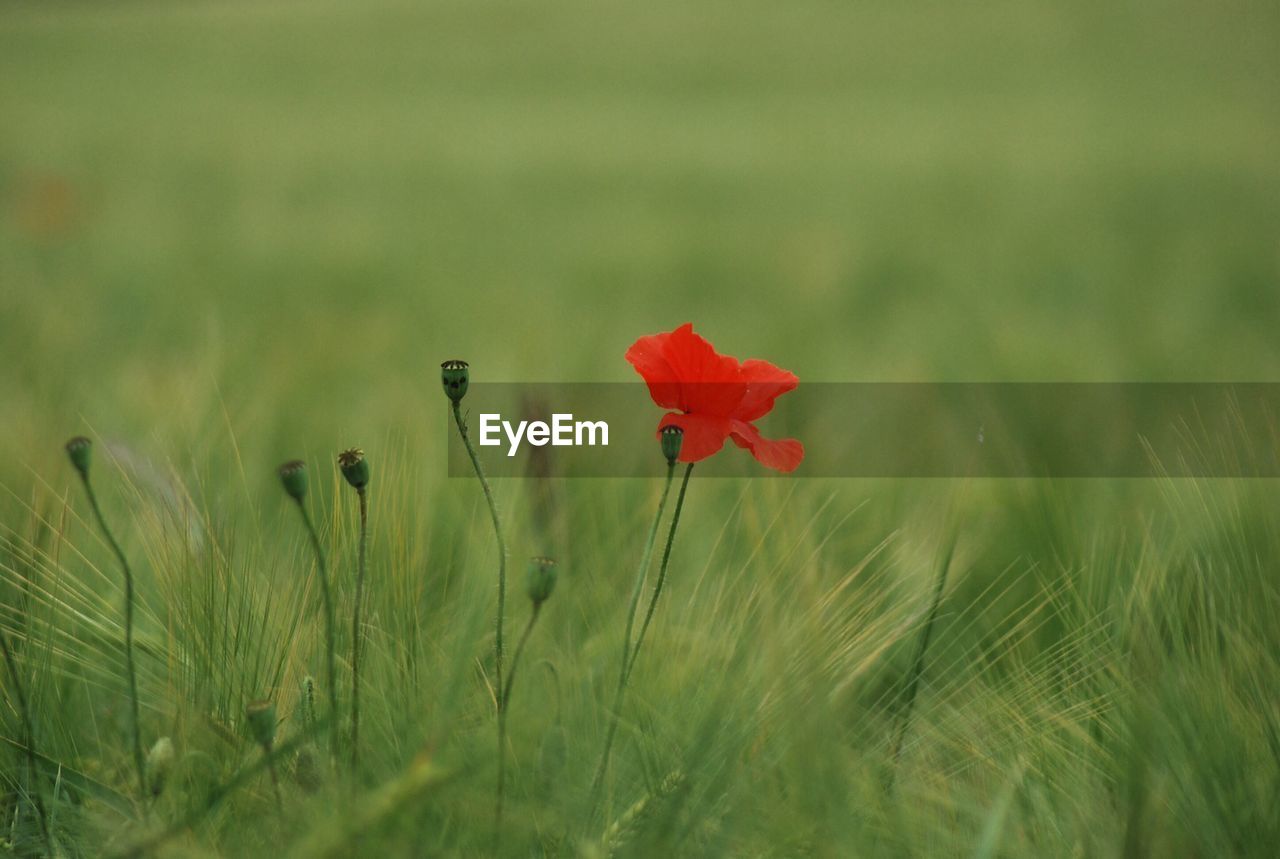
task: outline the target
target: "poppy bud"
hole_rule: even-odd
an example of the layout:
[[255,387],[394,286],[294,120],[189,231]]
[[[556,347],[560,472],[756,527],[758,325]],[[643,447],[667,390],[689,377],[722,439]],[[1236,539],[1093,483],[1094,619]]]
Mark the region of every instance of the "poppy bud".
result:
[[340,453],[337,458],[340,469],[344,477],[351,486],[358,490],[365,488],[369,481],[369,467],[362,450],[358,448],[351,448]]
[[468,362],[454,359],[442,362],[442,385],[447,396],[455,403],[460,402],[466,394],[469,386],[469,368]]
[[276,728],[276,709],[274,703],[268,700],[257,700],[250,703],[246,709],[246,716],[249,727],[255,741],[265,749],[270,749],[274,743]]
[[87,478],[91,459],[92,443],[90,439],[82,436],[77,436],[66,443],[65,447],[72,464],[83,477]]
[[683,429],[675,425],[668,425],[662,428],[660,435],[661,449],[669,464],[674,464],[679,456],[682,444]]
[[146,783],[153,796],[157,796],[163,791],[166,781],[171,770],[175,755],[173,743],[169,737],[160,737],[146,755],[145,766]]
[[556,581],[556,561],[543,557],[537,557],[530,560],[527,571],[526,588],[528,595],[536,607],[548,599],[554,589]]
[[307,494],[308,482],[305,462],[298,460],[294,460],[285,463],[278,468],[278,473],[287,494],[295,500],[301,503]]

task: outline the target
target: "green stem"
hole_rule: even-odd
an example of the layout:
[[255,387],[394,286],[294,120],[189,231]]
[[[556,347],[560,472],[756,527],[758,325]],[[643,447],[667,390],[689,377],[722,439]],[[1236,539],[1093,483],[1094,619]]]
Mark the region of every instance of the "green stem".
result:
[[125,651],[126,671],[130,697],[131,737],[135,765],[141,796],[145,798],[147,794],[144,757],[140,734],[140,707],[137,689],[136,670],[133,651],[134,595],[134,581],[132,572],[124,553],[106,523],[87,473],[82,472],[81,477],[94,514],[100,528],[122,567],[125,585]]
[[690,462],[685,471],[678,494],[658,575],[647,611],[631,655],[631,660],[627,670],[628,679],[634,667],[641,646],[663,589],[675,535],[679,523],[687,489],[694,464]]
[[54,855],[54,846],[42,797],[35,741],[34,725],[21,677],[4,631],[0,629],[0,646],[12,684],[13,692],[23,725],[25,750],[29,773],[29,790],[46,847],[46,854],[51,857]]
[[326,630],[326,669],[327,691],[330,707],[330,738],[331,754],[336,760],[338,753],[339,712],[336,685],[335,640],[335,616],[325,556],[317,533],[304,503],[299,499],[298,506],[315,554],[318,567]]
[[601,791],[619,721],[627,683],[631,658],[631,642],[635,619],[651,559],[656,539],[674,475],[674,461],[668,463],[666,476],[656,515],[647,538],[630,601],[624,640],[623,655],[619,678],[604,745],[591,789],[591,806],[595,806]]
[[[945,587],[949,569],[954,552],[955,542],[954,537],[949,544],[939,566],[934,592],[930,609],[904,693],[904,700],[896,728],[893,748],[892,761],[896,765],[899,759],[918,693],[919,683],[925,667],[925,658]],[[889,777],[889,787],[893,785],[893,770]]]
[[283,803],[276,761],[272,754],[272,745],[267,745],[263,747],[264,759],[266,761],[272,785],[278,812],[283,812]]
[[352,673],[351,764],[353,773],[358,769],[359,755],[359,729],[360,661],[362,642],[361,614],[364,582],[366,570],[367,534],[367,489],[362,487],[357,490],[359,500],[360,522],[360,529],[355,599],[353,613],[352,652]]
[[501,700],[503,693],[503,629],[505,609],[506,583],[506,546],[495,500],[479,459],[474,448],[469,439],[464,421],[461,414],[459,403],[455,401],[452,405],[452,412],[461,437],[483,491],[489,510],[498,547],[499,560],[498,581],[498,601],[496,622],[495,665],[497,711],[501,712]]
[[505,755],[507,712],[517,670],[527,643],[540,613],[541,603],[535,602],[531,615],[514,652],[505,688],[499,692],[498,713],[499,748],[497,793],[496,802],[494,836],[495,853],[499,845],[505,794]]
[[514,652],[506,683],[506,687],[502,697],[502,712],[506,712],[514,683],[515,674],[523,653],[541,609],[541,603],[534,603],[533,611]]

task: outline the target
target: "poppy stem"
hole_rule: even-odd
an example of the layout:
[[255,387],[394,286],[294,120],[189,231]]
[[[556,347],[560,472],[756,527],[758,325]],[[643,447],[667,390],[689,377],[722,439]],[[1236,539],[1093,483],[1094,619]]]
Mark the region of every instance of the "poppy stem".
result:
[[496,695],[496,710],[501,711],[503,691],[503,629],[505,609],[506,583],[506,546],[495,500],[479,459],[469,438],[465,424],[461,414],[459,402],[455,399],[452,403],[452,412],[461,437],[483,491],[489,510],[498,547],[499,564],[498,575],[498,601],[496,623],[495,660]]
[[645,545],[629,605],[621,667],[605,741],[591,790],[591,803],[593,810],[598,802],[609,760],[611,749],[616,735],[632,659],[632,647],[631,642],[637,612],[658,532],[674,476],[674,460],[669,460],[666,477],[656,514]]
[[124,645],[126,670],[130,699],[130,713],[132,750],[140,789],[140,797],[146,798],[147,792],[144,758],[140,733],[140,708],[133,648],[134,602],[134,581],[132,571],[125,555],[106,522],[86,471],[80,471],[81,479],[97,522],[118,560],[123,572],[125,591],[124,622],[125,641]]
[[500,843],[505,794],[505,753],[507,714],[515,677],[523,653],[540,613],[541,603],[535,602],[528,622],[514,652],[505,688],[500,692],[498,714],[499,742],[498,778],[495,816],[494,839],[495,853]]
[[359,731],[360,661],[362,645],[362,632],[361,613],[367,557],[368,517],[367,487],[362,487],[357,490],[359,502],[360,528],[355,599],[353,610],[352,651],[352,704],[351,727],[351,766],[354,774],[359,768]]
[[686,468],[678,494],[658,575],[645,617],[632,650],[630,663],[627,669],[627,679],[633,669],[641,646],[653,615],[665,581],[669,560],[689,481],[694,465],[690,462]]
[[339,712],[336,685],[335,638],[335,618],[327,566],[325,556],[317,533],[303,500],[298,499],[297,505],[300,512],[315,555],[318,568],[325,621],[326,637],[326,682],[330,708],[330,744],[332,757],[336,762],[338,753]]
[[283,802],[276,760],[272,754],[272,747],[268,745],[263,747],[264,759],[267,765],[272,784],[275,801],[278,813],[283,813]]

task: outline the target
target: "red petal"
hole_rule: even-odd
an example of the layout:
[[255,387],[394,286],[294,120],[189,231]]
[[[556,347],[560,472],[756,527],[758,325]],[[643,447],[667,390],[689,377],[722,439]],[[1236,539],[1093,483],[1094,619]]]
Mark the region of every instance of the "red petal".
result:
[[714,455],[722,448],[730,432],[730,420],[723,418],[693,414],[682,414],[668,413],[660,422],[659,433],[663,427],[670,425],[677,426],[684,430],[679,461],[687,463],[696,462]]
[[657,405],[663,408],[683,410],[680,395],[680,381],[666,356],[668,341],[672,338],[673,334],[664,333],[640,337],[626,352],[625,358],[647,383],[651,396]]
[[739,362],[732,357],[720,355],[709,342],[693,331],[691,323],[686,323],[670,333],[645,336],[638,339],[626,353],[626,358],[646,381],[653,399],[659,406],[689,412],[724,417],[730,416],[741,401],[746,388],[739,380]]
[[762,437],[755,425],[739,420],[733,420],[731,430],[733,440],[738,446],[749,450],[758,461],[767,467],[786,473],[793,471],[802,461],[804,454],[803,444],[796,439],[769,440]]
[[773,407],[775,398],[796,388],[799,380],[793,373],[781,369],[766,361],[755,359],[749,359],[741,364],[740,380],[746,384],[746,389],[741,401],[733,416],[742,421],[748,422],[756,420],[768,413]]

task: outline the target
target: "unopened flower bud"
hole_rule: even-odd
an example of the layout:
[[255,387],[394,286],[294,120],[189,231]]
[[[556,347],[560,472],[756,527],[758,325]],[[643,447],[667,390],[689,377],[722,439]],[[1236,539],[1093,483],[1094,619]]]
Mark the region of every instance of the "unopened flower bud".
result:
[[679,456],[682,444],[683,430],[678,426],[670,424],[663,427],[660,434],[661,449],[669,464],[674,464]]
[[152,747],[146,756],[145,765],[145,780],[153,796],[161,795],[173,764],[175,756],[173,743],[169,737],[160,737]]
[[277,469],[283,486],[288,495],[300,503],[304,500],[308,489],[308,482],[305,462],[298,460],[294,460],[285,463]]
[[246,717],[250,731],[255,741],[265,749],[270,749],[274,743],[277,723],[275,706],[273,702],[268,700],[257,700],[250,703],[246,709]]
[[368,463],[362,450],[358,448],[350,448],[340,453],[337,459],[341,472],[348,483],[356,489],[361,490],[367,486],[370,477]]
[[537,557],[530,560],[527,570],[526,583],[527,594],[536,606],[548,599],[554,589],[556,581],[556,561],[543,557]]
[[469,386],[469,367],[468,362],[454,359],[443,362],[441,366],[442,372],[442,385],[447,396],[455,403],[460,402],[466,394]]
[[72,464],[82,476],[87,478],[91,459],[92,443],[90,439],[82,436],[77,436],[66,443],[65,447]]

